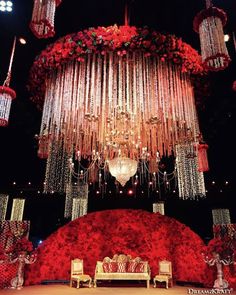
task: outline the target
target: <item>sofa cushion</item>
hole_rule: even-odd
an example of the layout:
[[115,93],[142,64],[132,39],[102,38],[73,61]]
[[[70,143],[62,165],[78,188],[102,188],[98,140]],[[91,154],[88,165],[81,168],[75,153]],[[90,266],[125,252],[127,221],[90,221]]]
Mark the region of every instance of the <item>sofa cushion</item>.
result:
[[135,269],[136,274],[137,273],[141,273],[145,272],[145,263],[140,262],[140,264],[139,262]]
[[103,265],[103,269],[105,273],[108,273],[109,271],[109,263],[108,262],[104,262]]
[[138,262],[134,261],[130,261],[129,263],[128,261],[127,272],[132,273],[136,272],[135,271],[135,269],[138,264]]
[[103,269],[105,273],[112,273],[117,272],[117,268],[118,268],[117,262],[104,262],[103,265]]
[[110,262],[108,268],[109,266],[109,272],[113,273],[116,272],[117,272],[118,267],[117,262]]
[[117,272],[120,273],[125,273],[126,271],[127,262],[117,262]]

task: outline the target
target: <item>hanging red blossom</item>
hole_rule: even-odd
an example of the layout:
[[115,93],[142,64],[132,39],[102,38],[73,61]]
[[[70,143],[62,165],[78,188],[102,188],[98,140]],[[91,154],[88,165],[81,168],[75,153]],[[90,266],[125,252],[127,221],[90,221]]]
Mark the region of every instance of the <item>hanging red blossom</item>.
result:
[[198,158],[198,171],[200,172],[204,172],[209,171],[209,168],[207,155],[208,145],[204,143],[199,143],[197,148],[198,150],[198,154],[197,152]]
[[236,91],[236,79],[233,83],[232,88],[233,91]]

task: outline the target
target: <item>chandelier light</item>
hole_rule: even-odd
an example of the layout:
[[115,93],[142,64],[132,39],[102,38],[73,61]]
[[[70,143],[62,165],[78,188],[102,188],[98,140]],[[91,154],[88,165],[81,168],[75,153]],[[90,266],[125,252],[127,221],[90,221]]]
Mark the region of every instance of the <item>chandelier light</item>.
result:
[[134,176],[137,171],[137,164],[138,164],[136,160],[133,160],[129,158],[123,157],[117,157],[109,161],[108,162],[109,170],[112,176],[114,176],[119,183],[123,186],[125,186],[126,182],[133,176]]
[[0,221],[2,221],[6,219],[7,208],[9,196],[5,194],[0,194]]
[[15,99],[16,95],[15,91],[9,87],[11,78],[11,72],[14,55],[16,43],[16,38],[14,38],[14,40],[11,55],[9,66],[7,76],[2,86],[0,86],[0,126],[4,127],[8,125],[9,119],[10,110],[11,106],[12,100]]
[[67,184],[66,193],[66,199],[65,204],[64,217],[68,218],[74,216],[74,218],[85,215],[87,214],[88,198],[88,184],[74,183],[69,183]]
[[55,33],[54,28],[54,23],[55,13],[56,7],[60,4],[62,0],[34,0],[34,4],[30,26],[31,29],[34,35],[38,38],[46,38],[53,37]]
[[199,172],[197,155],[196,154],[196,147],[195,149],[196,144],[193,142],[187,140],[184,142],[176,145],[176,163],[178,183],[179,198],[184,200],[189,199],[196,199],[201,198],[206,196],[204,177],[203,172]]
[[25,199],[21,199],[17,198],[18,199],[13,199],[13,202],[12,207],[10,220],[13,221],[21,221],[23,220],[23,216],[25,203]]
[[224,224],[231,224],[231,221],[229,209],[225,209],[219,208],[221,209],[212,209],[212,215],[213,221],[213,225]]
[[[196,112],[192,80],[189,75],[202,73],[203,69],[200,57],[195,50],[181,40],[172,35],[164,35],[152,30],[126,26],[105,27],[94,28],[63,37],[42,52],[35,62],[31,70],[31,89],[34,101],[41,107],[44,102],[39,142],[39,150],[44,150],[42,138],[47,138],[46,148],[48,157],[45,184],[45,191],[54,191],[58,189],[59,175],[64,173],[66,181],[60,178],[60,189],[64,191],[68,180],[67,175],[71,173],[78,178],[84,177],[87,181],[98,181],[108,170],[123,186],[136,171],[144,174],[149,172],[155,175],[161,157],[175,154],[175,146],[188,136],[190,142],[198,143],[199,129]],[[69,158],[69,167],[65,158]]]
[[202,10],[195,16],[193,24],[194,30],[199,33],[202,59],[204,63],[208,70],[213,71],[217,71],[225,69],[229,65],[230,59],[225,42],[223,28],[227,20],[227,16],[225,12],[221,9],[212,6],[212,2],[210,0],[206,0],[206,9]]

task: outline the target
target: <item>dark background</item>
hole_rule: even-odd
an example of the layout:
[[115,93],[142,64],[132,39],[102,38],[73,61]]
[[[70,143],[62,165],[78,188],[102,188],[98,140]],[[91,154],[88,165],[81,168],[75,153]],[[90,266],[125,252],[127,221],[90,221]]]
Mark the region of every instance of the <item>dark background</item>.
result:
[[[13,0],[14,8],[12,13],[0,13],[0,85],[5,79],[9,62],[11,49],[14,36],[23,37],[27,40],[27,44],[23,46],[18,41],[14,59],[11,86],[17,93],[17,97],[13,102],[11,109],[9,126],[5,128],[0,127],[0,193],[10,193],[10,200],[14,197],[25,197],[26,201],[24,219],[31,220],[31,239],[44,239],[57,228],[68,221],[63,218],[64,208],[64,196],[42,194],[44,177],[45,161],[37,158],[37,142],[34,135],[39,133],[41,114],[30,100],[30,95],[26,87],[28,79],[29,70],[37,54],[49,44],[61,36],[93,26],[107,26],[115,24],[124,25],[124,11],[125,1],[112,0],[63,0],[56,12],[55,23],[56,34],[54,38],[43,40],[36,39],[29,28],[33,5],[33,0]],[[216,73],[209,73],[209,90],[210,96],[205,98],[201,106],[198,110],[201,129],[205,140],[209,145],[209,159],[210,171],[205,174],[206,187],[208,191],[206,199],[197,201],[180,201],[177,197],[177,193],[169,192],[160,196],[141,187],[134,195],[127,195],[129,187],[125,188],[122,194],[111,186],[111,193],[103,194],[96,194],[96,190],[90,186],[89,203],[88,212],[114,208],[138,208],[152,211],[152,203],[160,199],[165,201],[165,208],[166,214],[176,218],[190,227],[206,240],[212,236],[212,222],[211,209],[216,208],[226,208],[230,209],[232,223],[236,223],[236,211],[233,202],[235,196],[235,134],[236,94],[232,90],[232,84],[236,77],[236,55],[232,35],[236,27],[236,0],[214,0],[214,5],[225,10],[228,16],[228,21],[224,29],[225,33],[230,34],[230,40],[227,45],[232,61],[226,70]],[[200,52],[199,37],[193,30],[192,25],[193,19],[197,12],[204,8],[205,2],[184,0],[164,1],[137,0],[128,2],[130,7],[130,25],[142,26],[146,25],[161,32],[173,33],[191,45]],[[11,201],[8,206],[8,213],[6,217],[10,218]]]

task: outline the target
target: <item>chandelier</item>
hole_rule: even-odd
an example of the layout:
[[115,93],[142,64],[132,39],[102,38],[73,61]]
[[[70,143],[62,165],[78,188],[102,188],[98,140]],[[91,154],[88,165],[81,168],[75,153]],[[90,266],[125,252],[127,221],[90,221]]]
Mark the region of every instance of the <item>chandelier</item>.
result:
[[[172,35],[164,35],[152,30],[126,26],[119,27],[115,25],[107,28],[102,27],[94,28],[66,36],[62,38],[42,52],[35,62],[31,70],[31,88],[33,95],[33,99],[40,107],[44,102],[39,142],[39,152],[48,158],[45,185],[45,191],[58,190],[64,191],[70,174],[86,181],[100,181],[101,176],[108,171],[123,185],[136,173],[157,173],[159,158],[175,153],[175,146],[184,139],[197,144],[200,132],[197,118],[191,74],[201,73],[203,69],[199,56],[195,50],[181,40]],[[57,181],[58,175],[56,171],[65,175],[65,183],[61,178]],[[75,171],[74,161],[78,163]]]
[[30,26],[31,29],[34,35],[38,38],[46,38],[53,37],[55,33],[54,28],[54,20],[56,7],[60,4],[62,0],[34,0],[34,4]]
[[2,86],[0,86],[0,127],[4,127],[8,125],[10,111],[12,100],[16,98],[16,94],[14,90],[9,87],[11,79],[12,67],[13,60],[15,51],[16,42],[16,38],[15,36],[13,43],[9,66],[6,78]]
[[133,176],[134,176],[137,171],[137,161],[129,158],[123,157],[116,157],[108,162],[109,170],[112,176],[114,176],[119,183],[123,186],[124,186],[129,179]]
[[229,65],[230,59],[224,39],[223,27],[226,23],[227,19],[227,15],[223,10],[213,6],[211,0],[206,0],[206,9],[201,11],[195,16],[193,24],[194,30],[199,33],[202,59],[204,63],[208,70],[213,71],[217,71],[225,69]]

